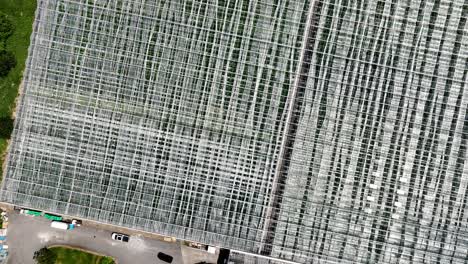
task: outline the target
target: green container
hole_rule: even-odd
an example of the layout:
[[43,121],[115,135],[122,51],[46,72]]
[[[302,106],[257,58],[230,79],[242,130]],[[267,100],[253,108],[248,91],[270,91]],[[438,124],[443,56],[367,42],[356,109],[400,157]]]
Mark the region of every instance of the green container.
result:
[[33,210],[25,210],[25,214],[35,216],[41,216],[42,214],[42,212]]
[[54,221],[61,221],[63,218],[60,216],[53,215],[51,214],[46,214],[48,213],[44,214],[44,217],[47,219]]

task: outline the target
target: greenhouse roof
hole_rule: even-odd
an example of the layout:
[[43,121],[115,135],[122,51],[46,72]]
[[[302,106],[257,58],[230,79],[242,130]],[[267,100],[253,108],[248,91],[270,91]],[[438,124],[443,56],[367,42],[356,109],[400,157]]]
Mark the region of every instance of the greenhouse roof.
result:
[[464,263],[468,250],[468,240],[466,151],[468,134],[468,109],[467,68],[468,62],[467,5],[463,0],[409,1],[266,0],[168,1],[120,0],[39,0],[22,94],[9,153],[6,176],[2,186],[1,200],[19,206],[147,231],[234,249],[243,252],[303,263],[429,263]]

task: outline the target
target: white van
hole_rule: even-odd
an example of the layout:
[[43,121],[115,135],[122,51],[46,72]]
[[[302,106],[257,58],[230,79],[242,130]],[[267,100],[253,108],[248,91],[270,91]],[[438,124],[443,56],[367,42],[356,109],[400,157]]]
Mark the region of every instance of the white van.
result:
[[69,226],[67,223],[58,221],[52,221],[51,223],[51,227],[59,229],[66,230],[70,227]]

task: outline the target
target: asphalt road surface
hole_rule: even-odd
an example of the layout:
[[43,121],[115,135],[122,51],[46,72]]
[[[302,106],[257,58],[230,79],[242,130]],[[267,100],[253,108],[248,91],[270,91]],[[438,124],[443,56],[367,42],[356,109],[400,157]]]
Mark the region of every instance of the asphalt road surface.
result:
[[170,243],[158,240],[146,238],[140,235],[131,236],[128,243],[119,242],[111,239],[111,232],[106,230],[101,230],[86,226],[82,226],[72,230],[63,230],[55,229],[50,227],[50,221],[42,217],[35,217],[10,213],[7,240],[9,247],[10,254],[8,264],[36,264],[32,258],[35,251],[45,246],[58,245],[66,245],[76,247],[114,257],[119,264],[153,264],[166,263],[159,260],[156,256],[158,252],[163,252],[174,257],[173,264],[179,264],[184,263],[182,259],[181,248],[178,243]]

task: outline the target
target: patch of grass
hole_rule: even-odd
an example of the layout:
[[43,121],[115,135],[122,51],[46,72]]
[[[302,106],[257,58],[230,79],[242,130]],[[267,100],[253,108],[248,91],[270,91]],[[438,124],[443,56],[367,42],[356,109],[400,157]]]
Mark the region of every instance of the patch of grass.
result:
[[0,0],[0,11],[7,16],[14,26],[14,32],[8,39],[6,43],[6,50],[13,52],[17,60],[17,64],[6,77],[0,79],[0,117],[10,116],[11,112],[18,90],[21,81],[26,59],[28,54],[28,49],[30,42],[30,36],[32,32],[32,26],[34,18],[34,14],[36,9],[36,0]]
[[57,259],[55,263],[58,264],[115,264],[112,258],[104,256],[100,256],[92,254],[79,250],[62,247],[53,247],[49,249],[57,254]]
[[[0,0],[0,12],[6,15],[6,16],[12,23],[14,27],[14,33],[6,40],[6,50],[13,52],[16,58],[16,66],[9,72],[7,76],[0,78],[0,119],[5,119],[10,117],[13,111],[14,103],[18,93],[18,89],[21,82],[26,60],[28,54],[28,50],[36,6],[36,0]],[[4,161],[2,155],[7,147],[7,140],[9,137],[0,136],[0,164]],[[2,169],[0,165],[0,177],[2,174]]]
[[[6,150],[7,144],[7,140],[9,139],[5,138],[0,138],[0,161],[3,160],[2,156],[4,151]],[[0,165],[0,167],[0,173],[2,170]],[[0,176],[1,178],[1,173]]]

